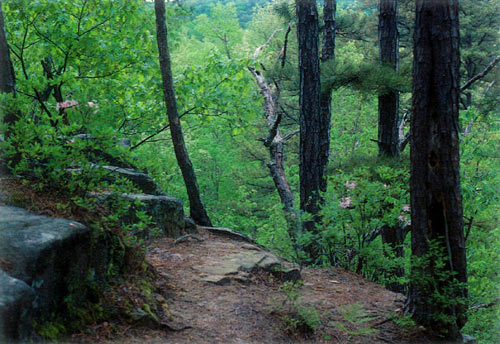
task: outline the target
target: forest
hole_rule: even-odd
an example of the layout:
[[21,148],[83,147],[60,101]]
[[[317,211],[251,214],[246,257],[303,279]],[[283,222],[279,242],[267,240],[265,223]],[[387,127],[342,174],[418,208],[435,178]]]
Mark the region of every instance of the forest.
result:
[[[463,334],[475,337],[478,343],[500,343],[500,123],[499,119],[500,75],[500,2],[493,0],[154,0],[0,0],[0,62],[1,170],[8,178],[0,180],[0,203],[19,206],[40,214],[77,220],[91,229],[94,247],[106,236],[113,243],[103,280],[126,278],[126,271],[138,269],[161,231],[148,212],[139,211],[131,224],[122,220],[134,202],[113,201],[98,207],[100,194],[139,193],[137,186],[127,178],[108,178],[104,164],[147,172],[162,193],[179,199],[196,228],[229,228],[302,269],[336,269],[351,272],[405,297],[397,323],[424,328],[435,337],[459,341]],[[69,324],[49,317],[34,326],[38,336],[55,340],[105,316],[86,303],[84,316],[72,314],[79,320]],[[105,295],[109,284],[100,284],[92,287]],[[296,320],[310,324],[314,315]]]

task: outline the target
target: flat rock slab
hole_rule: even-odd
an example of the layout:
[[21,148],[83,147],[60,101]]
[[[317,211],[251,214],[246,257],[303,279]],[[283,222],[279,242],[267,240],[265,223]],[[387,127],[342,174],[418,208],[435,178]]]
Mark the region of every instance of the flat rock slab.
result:
[[[35,292],[36,300],[33,311],[34,317],[43,318],[64,308],[64,300],[68,295],[70,289],[76,303],[80,291],[85,290],[85,282],[89,272],[90,264],[90,230],[83,225],[77,222],[32,214],[20,208],[4,206],[0,206],[0,266],[6,273],[14,278],[22,281]],[[0,283],[0,289],[8,288],[9,290],[14,282],[4,277]]]
[[[228,284],[233,280],[244,282],[248,281],[249,276],[248,272],[255,272],[261,270],[280,274],[287,270],[283,268],[283,260],[271,253],[266,251],[256,251],[253,246],[248,250],[244,250],[240,252],[218,257],[217,259],[206,262],[205,264],[193,267],[201,273],[198,280],[222,285]],[[300,273],[297,269],[293,269],[295,276],[297,272],[300,280]]]

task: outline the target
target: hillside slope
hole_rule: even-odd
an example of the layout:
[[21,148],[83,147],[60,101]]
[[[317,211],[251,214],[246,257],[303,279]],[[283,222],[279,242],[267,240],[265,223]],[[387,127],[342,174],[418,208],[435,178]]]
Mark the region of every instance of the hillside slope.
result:
[[[213,234],[199,227],[195,238],[175,244],[173,239],[161,238],[151,243],[146,259],[156,272],[157,284],[162,295],[156,295],[163,302],[166,316],[160,329],[131,326],[116,328],[110,323],[93,327],[93,335],[76,335],[71,339],[81,342],[125,343],[334,343],[430,343],[419,329],[399,327],[390,317],[399,313],[404,301],[403,295],[394,293],[353,273],[334,268],[306,268],[301,271],[303,283],[300,288],[291,290],[288,295],[298,290],[301,298],[294,308],[282,288],[283,282],[266,271],[236,272],[234,262],[242,257],[268,253],[258,246]],[[314,309],[320,318],[314,333],[299,325],[297,329],[291,327],[296,310]]]

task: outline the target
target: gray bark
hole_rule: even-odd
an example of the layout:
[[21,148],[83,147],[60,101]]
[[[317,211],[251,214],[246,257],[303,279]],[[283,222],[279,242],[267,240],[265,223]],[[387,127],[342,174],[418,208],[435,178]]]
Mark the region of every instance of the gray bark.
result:
[[279,126],[280,117],[277,110],[279,101],[275,91],[269,84],[261,73],[250,66],[249,70],[259,86],[260,92],[264,99],[264,113],[269,131],[269,136],[264,142],[269,151],[269,156],[270,160],[267,165],[280,198],[288,225],[290,237],[294,240],[300,228],[300,221],[295,206],[294,196],[291,190],[285,174],[284,163],[284,144],[290,136],[286,137],[282,136]]

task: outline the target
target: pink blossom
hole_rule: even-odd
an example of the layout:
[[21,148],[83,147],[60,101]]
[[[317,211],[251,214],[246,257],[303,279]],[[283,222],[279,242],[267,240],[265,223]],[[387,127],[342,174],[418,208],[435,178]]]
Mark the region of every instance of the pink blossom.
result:
[[385,187],[383,188],[387,188],[387,184],[382,185]]
[[345,209],[346,208],[350,207],[352,203],[351,199],[348,197],[344,198],[341,198],[340,207]]
[[400,215],[398,218],[399,220],[403,222],[407,222],[409,221],[407,217],[403,215]]
[[403,205],[403,208],[402,208],[404,212],[410,212],[410,206],[408,205]]
[[73,107],[78,105],[78,102],[74,100],[67,100],[63,102],[58,102],[56,106],[56,110],[59,110],[68,108]]
[[98,107],[97,103],[95,103],[91,101],[86,104],[90,107],[93,107],[98,108]]
[[345,186],[348,188],[352,190],[353,189],[357,186],[357,183],[355,182],[350,183],[349,181],[346,181]]

